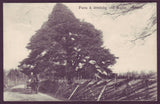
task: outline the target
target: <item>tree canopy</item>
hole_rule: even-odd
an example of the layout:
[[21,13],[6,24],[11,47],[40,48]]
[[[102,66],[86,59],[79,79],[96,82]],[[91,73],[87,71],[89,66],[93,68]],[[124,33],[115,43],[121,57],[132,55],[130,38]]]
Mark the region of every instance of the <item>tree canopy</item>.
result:
[[38,74],[49,77],[51,79],[56,76],[59,77],[65,77],[69,80],[74,77],[78,77],[78,75],[79,75],[85,78],[92,78],[98,71],[103,73],[104,72],[108,73],[113,72],[109,68],[109,66],[114,65],[116,62],[116,58],[113,53],[112,55],[109,50],[103,47],[102,48],[103,43],[102,36],[102,32],[99,30],[95,29],[95,28],[92,24],[82,21],[81,21],[74,16],[74,14],[64,5],[60,3],[56,4],[48,19],[41,27],[32,37],[30,41],[27,46],[27,49],[31,50],[29,56],[22,61],[19,66],[22,70],[22,72],[28,75],[32,72],[36,74]]

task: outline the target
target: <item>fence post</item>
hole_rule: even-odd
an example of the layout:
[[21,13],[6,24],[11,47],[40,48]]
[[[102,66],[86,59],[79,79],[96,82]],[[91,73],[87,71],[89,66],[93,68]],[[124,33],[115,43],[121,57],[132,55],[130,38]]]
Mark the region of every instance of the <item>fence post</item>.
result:
[[117,88],[117,75],[115,74],[114,78],[115,82],[114,87],[115,91]]
[[103,93],[104,92],[107,85],[108,84],[106,84],[101,91],[97,99],[97,101],[100,101],[100,99]]
[[79,85],[77,85],[73,92],[71,94],[69,98],[68,97],[69,101],[73,95],[76,91],[78,89]]

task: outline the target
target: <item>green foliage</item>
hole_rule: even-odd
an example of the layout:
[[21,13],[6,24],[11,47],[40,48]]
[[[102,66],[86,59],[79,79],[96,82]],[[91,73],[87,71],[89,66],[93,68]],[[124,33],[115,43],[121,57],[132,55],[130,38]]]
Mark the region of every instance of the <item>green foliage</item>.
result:
[[46,76],[50,76],[51,80],[53,77],[53,75],[59,77],[66,77],[70,79],[77,76],[78,75],[90,77],[90,78],[94,76],[94,75],[97,71],[96,69],[104,70],[107,72],[111,72],[111,70],[107,67],[116,63],[116,57],[108,51],[110,50],[108,49],[104,49],[106,48],[102,47],[103,43],[102,38],[102,32],[96,29],[95,28],[92,24],[78,20],[74,15],[67,7],[63,5],[58,3],[54,8],[52,12],[49,16],[48,21],[43,24],[42,26],[31,39],[30,42],[27,47],[31,51],[28,57],[22,61],[19,67],[24,70],[21,71],[28,75],[32,72],[43,75],[43,77]]

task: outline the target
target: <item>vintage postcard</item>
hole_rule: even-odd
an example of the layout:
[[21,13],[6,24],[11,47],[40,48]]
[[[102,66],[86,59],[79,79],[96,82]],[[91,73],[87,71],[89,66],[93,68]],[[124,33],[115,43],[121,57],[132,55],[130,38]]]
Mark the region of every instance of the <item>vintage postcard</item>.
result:
[[74,101],[149,101],[157,101],[157,22],[157,2],[101,2],[97,3],[93,2],[75,3],[25,3],[7,3],[3,3],[3,64],[3,101],[49,101],[53,102]]

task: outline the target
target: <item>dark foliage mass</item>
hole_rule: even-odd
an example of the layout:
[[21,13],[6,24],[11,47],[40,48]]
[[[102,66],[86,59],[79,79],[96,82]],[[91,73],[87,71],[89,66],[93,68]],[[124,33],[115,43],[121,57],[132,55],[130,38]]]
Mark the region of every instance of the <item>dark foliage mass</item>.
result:
[[95,28],[92,24],[82,21],[78,20],[74,15],[67,7],[63,5],[58,3],[54,8],[52,12],[49,16],[48,21],[46,21],[31,39],[29,44],[27,45],[27,49],[32,50],[27,58],[23,60],[19,66],[22,70],[22,72],[28,75],[32,72],[36,74],[40,74],[41,77],[51,79],[58,78],[62,78],[66,77],[69,80],[75,77],[87,78],[91,78],[95,76],[93,75],[98,72],[98,68],[103,74],[104,70],[107,74],[108,73],[112,72],[109,68],[110,65],[114,65],[116,62],[116,57],[112,54],[110,53],[109,49],[104,49],[106,48],[102,47],[103,43],[102,38],[102,32],[96,29]]

